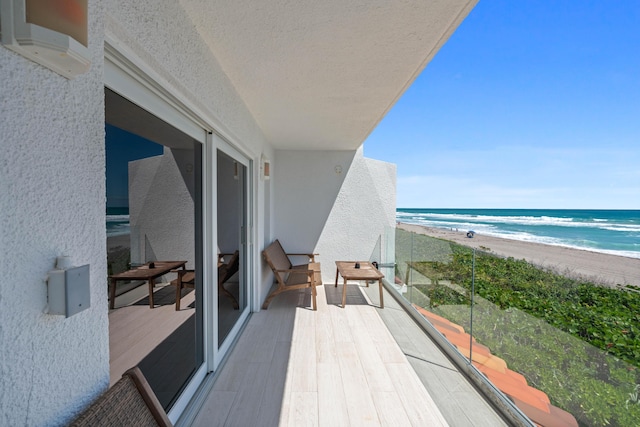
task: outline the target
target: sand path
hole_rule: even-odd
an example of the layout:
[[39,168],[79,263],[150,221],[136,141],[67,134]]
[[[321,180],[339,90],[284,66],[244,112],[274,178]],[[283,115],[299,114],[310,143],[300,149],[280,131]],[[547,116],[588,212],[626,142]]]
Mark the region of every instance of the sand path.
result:
[[596,282],[609,285],[626,284],[640,286],[640,258],[632,258],[564,247],[494,237],[475,233],[474,238],[466,238],[466,231],[458,231],[400,223],[397,227],[405,230],[455,242],[470,247],[486,250],[501,256],[523,259],[536,265],[542,266],[572,277],[581,277]]

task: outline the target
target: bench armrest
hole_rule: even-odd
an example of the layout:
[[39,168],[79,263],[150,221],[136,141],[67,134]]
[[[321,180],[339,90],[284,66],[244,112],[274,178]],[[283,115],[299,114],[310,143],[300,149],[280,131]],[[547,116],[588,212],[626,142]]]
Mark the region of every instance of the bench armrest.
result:
[[319,254],[317,253],[286,253],[287,256],[305,256],[311,259],[313,263],[314,261],[315,263],[315,256],[319,256]]
[[274,270],[275,272],[282,273],[297,273],[306,274],[313,273],[313,270],[307,269],[285,269],[283,270]]

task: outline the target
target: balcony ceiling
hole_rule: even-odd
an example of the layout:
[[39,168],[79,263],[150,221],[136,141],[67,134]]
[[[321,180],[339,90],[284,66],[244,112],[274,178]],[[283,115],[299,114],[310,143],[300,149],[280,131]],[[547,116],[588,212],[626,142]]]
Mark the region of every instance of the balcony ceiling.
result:
[[474,6],[478,0],[261,0],[212,1],[208,0],[180,0],[181,4],[242,97],[269,141],[278,149],[349,150],[358,148],[373,129],[419,74]]

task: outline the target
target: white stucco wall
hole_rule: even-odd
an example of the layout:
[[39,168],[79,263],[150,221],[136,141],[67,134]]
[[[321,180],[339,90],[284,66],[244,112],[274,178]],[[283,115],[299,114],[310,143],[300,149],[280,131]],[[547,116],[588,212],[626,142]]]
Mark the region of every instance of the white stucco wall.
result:
[[[392,164],[365,158],[360,148],[357,152],[339,151],[326,152],[304,151],[277,151],[274,169],[274,214],[277,219],[274,224],[273,238],[278,238],[287,252],[305,252],[311,250],[320,254],[323,281],[331,281],[335,276],[335,260],[369,260],[385,228],[395,226],[396,167]],[[337,173],[336,166],[341,172]]]
[[370,260],[380,262],[389,262],[386,252],[389,248],[386,237],[396,224],[396,165],[389,163],[362,157],[362,148],[357,154],[326,222],[317,246],[317,252],[329,255],[322,258],[323,279],[331,281],[335,280],[335,260]]
[[[109,384],[109,369],[105,229],[105,178],[103,88],[103,2],[91,0],[89,6],[89,48],[92,62],[90,71],[70,81],[0,45],[0,250],[0,426],[43,426],[64,424]],[[45,314],[47,303],[47,287],[44,281],[48,271],[53,269],[56,257],[65,254],[70,256],[75,265],[90,264],[91,308],[70,318]]]
[[194,151],[165,148],[163,155],[135,161],[129,163],[129,203],[131,234],[131,262],[141,264],[151,261],[162,260],[187,260],[187,269],[195,269],[195,228]]

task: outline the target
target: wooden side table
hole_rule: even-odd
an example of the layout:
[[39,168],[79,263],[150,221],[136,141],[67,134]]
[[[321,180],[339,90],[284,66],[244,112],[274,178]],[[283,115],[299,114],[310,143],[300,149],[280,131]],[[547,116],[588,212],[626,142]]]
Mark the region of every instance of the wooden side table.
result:
[[[375,268],[371,262],[365,261],[336,261],[336,271],[335,288],[338,284],[338,275],[342,276],[344,281],[342,295],[342,307],[344,308],[346,304],[346,292],[347,280],[365,280],[369,286],[368,280],[378,280],[379,284],[380,300],[380,308],[384,308],[383,295],[383,289],[382,280],[384,276],[379,270]],[[357,264],[359,268],[355,268]]]

